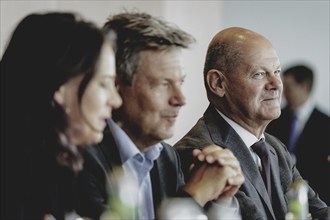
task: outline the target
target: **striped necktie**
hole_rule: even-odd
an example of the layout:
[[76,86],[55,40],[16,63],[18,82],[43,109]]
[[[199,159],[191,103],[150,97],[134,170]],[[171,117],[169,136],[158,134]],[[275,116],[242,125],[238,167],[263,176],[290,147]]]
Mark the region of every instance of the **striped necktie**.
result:
[[251,147],[256,154],[258,155],[261,160],[262,164],[262,176],[269,195],[270,201],[272,201],[271,192],[271,184],[270,163],[268,155],[266,143],[264,140],[265,139],[262,139],[252,145]]

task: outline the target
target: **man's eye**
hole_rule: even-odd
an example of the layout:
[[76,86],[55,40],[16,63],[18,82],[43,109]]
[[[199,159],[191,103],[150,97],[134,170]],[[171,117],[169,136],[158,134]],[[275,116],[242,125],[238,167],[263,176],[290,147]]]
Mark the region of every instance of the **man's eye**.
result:
[[167,82],[163,82],[162,84],[161,82],[161,86],[165,87],[169,87],[171,85]]
[[282,70],[277,70],[273,73],[276,75],[280,75],[281,71]]
[[255,73],[253,77],[256,78],[262,78],[265,74],[265,72],[258,72],[256,73]]

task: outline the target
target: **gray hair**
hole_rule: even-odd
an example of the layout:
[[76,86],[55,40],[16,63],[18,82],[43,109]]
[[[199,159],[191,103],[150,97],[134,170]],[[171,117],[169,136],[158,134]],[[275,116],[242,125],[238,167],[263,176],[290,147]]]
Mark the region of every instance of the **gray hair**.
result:
[[138,70],[139,62],[140,60],[139,53],[144,50],[163,50],[171,47],[188,48],[195,40],[191,35],[185,32],[176,26],[158,18],[152,16],[146,13],[128,12],[115,15],[108,19],[103,28],[106,31],[112,30],[116,32],[117,36],[116,66],[117,72],[123,82],[130,86],[134,75]]
[[234,71],[236,67],[240,65],[242,62],[242,58],[241,51],[240,47],[236,44],[231,43],[233,42],[219,41],[221,42],[214,43],[209,45],[206,56],[203,73],[204,75],[204,83],[207,93],[210,93],[206,78],[207,76],[208,71],[212,69],[216,69],[229,76],[230,73]]

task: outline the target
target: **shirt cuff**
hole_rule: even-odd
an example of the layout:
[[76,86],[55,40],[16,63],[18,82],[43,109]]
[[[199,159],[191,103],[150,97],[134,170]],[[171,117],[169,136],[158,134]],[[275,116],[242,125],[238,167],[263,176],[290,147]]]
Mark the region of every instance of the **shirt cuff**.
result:
[[233,198],[232,202],[230,206],[225,206],[218,202],[216,202],[212,201],[208,210],[207,214],[210,220],[211,219],[242,219],[240,211],[240,209],[238,201],[235,196]]

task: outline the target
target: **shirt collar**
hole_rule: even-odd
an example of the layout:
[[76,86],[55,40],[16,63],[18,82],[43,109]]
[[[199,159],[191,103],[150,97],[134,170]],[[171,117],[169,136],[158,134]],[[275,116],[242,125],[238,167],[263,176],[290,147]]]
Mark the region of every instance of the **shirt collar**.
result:
[[255,143],[261,139],[264,139],[264,133],[259,140],[257,137],[247,130],[231,119],[229,118],[217,109],[216,109],[217,111],[221,116],[236,132],[241,138],[247,147],[249,147],[253,145]]
[[153,145],[148,148],[143,152],[147,160],[148,158],[151,161],[158,159],[163,148],[163,145],[160,143],[156,143],[158,144]]
[[135,155],[140,153],[139,149],[136,146],[125,132],[111,119],[107,121],[115,141],[117,145],[118,150],[123,164],[130,158],[134,157]]
[[139,154],[147,159],[151,161],[155,160],[159,157],[161,152],[163,148],[163,146],[160,142],[147,148],[145,151],[141,152],[125,132],[111,119],[107,121],[118,148],[119,153],[123,164],[128,160],[134,157],[135,157],[135,155]]

